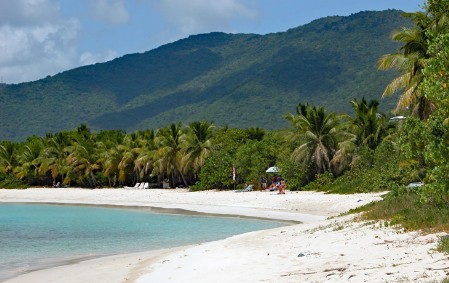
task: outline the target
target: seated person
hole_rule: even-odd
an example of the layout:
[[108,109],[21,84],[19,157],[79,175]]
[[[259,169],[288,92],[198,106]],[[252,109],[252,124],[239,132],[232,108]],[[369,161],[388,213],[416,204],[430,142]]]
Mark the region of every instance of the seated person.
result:
[[279,186],[279,194],[285,194],[285,189],[286,185],[284,179],[282,179]]

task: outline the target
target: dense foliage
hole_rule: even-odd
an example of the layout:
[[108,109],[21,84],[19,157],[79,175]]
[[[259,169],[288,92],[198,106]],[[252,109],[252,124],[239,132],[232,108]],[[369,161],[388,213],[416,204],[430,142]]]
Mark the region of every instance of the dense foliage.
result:
[[[281,33],[262,35],[212,33],[192,36],[144,53],[127,55],[109,62],[73,69],[38,81],[0,87],[0,140],[22,141],[28,136],[73,129],[84,122],[95,131],[110,129],[121,129],[131,132],[150,128],[155,129],[177,121],[191,122],[196,121],[212,120],[219,126],[227,125],[238,128],[261,127],[268,129],[280,129],[289,126],[282,114],[292,112],[297,102],[310,103],[337,113],[352,111],[348,101],[365,97],[369,100],[378,99],[385,84],[395,76],[395,72],[376,71],[375,62],[380,55],[395,51],[399,44],[388,39],[393,29],[410,26],[410,20],[402,17],[400,11],[391,10],[379,12],[362,12],[346,17],[327,17]],[[380,107],[385,110],[394,108],[396,98],[382,100]]]
[[[377,147],[371,138],[359,139],[360,135],[370,137],[373,131],[379,139],[384,137],[374,125],[384,125],[386,117],[369,114],[379,104],[375,101],[367,102],[363,99],[360,105],[370,105],[374,107],[358,107],[353,119],[346,115],[337,115],[320,107],[299,103],[295,114],[286,114],[286,120],[290,122],[290,128],[282,131],[270,131],[259,128],[239,129],[226,127],[216,128],[210,121],[193,122],[184,127],[181,123],[174,123],[158,129],[141,131],[128,134],[124,131],[108,130],[93,132],[84,124],[74,130],[48,134],[44,137],[33,136],[22,142],[4,141],[0,143],[0,176],[4,187],[60,184],[89,187],[117,187],[145,181],[159,186],[163,180],[168,180],[171,187],[188,186],[195,190],[210,189],[230,189],[250,183],[259,188],[261,177],[265,176],[269,179],[274,176],[265,172],[268,167],[276,165],[282,168],[281,172],[291,190],[316,189],[323,176],[330,175],[338,180],[360,181],[367,176],[371,177],[369,181],[347,187],[350,182],[344,181],[337,191],[344,193],[385,189],[393,182],[402,182],[403,178],[396,177],[399,160],[396,156],[397,149],[391,142]],[[233,166],[237,172],[236,179],[231,178]],[[377,187],[370,182],[382,181]],[[362,123],[367,116],[370,123]],[[367,168],[374,168],[366,174]]]
[[[416,25],[413,29],[401,31],[412,36],[408,38],[402,37],[404,45],[393,57],[406,63],[400,67],[402,84],[398,85],[404,90],[399,101],[405,102],[398,105],[399,111],[408,111],[402,106],[408,106],[410,115],[403,124],[398,132],[397,144],[400,151],[400,168],[407,170],[399,177],[411,180],[422,180],[425,185],[417,187],[410,186],[406,187],[395,184],[390,185],[391,191],[382,202],[371,204],[367,209],[366,217],[373,219],[384,218],[389,225],[400,225],[407,229],[418,229],[428,232],[448,231],[449,211],[449,93],[448,85],[449,81],[449,0],[428,0],[424,12],[410,15]],[[442,237],[438,249],[449,253],[447,237]]]

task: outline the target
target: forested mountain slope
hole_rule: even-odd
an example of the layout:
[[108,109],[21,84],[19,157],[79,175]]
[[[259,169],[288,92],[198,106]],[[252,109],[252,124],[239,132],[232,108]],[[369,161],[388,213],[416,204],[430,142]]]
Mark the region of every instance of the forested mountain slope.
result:
[[[84,122],[95,130],[106,129],[123,129],[129,131],[147,128],[156,128],[176,121],[211,120],[216,124],[240,127],[261,127],[269,129],[281,128],[287,125],[283,117],[284,113],[293,111],[298,102],[308,102],[324,106],[333,111],[352,113],[349,101],[355,98],[380,99],[384,87],[396,74],[376,70],[376,61],[383,54],[395,52],[399,46],[389,39],[392,31],[411,24],[403,18],[400,11],[390,10],[379,12],[362,12],[346,17],[335,16],[323,18],[285,32],[263,35],[214,33],[195,35],[144,53],[126,55],[108,62],[77,68],[33,82],[11,85],[0,85],[0,140],[20,140],[32,134],[41,135],[66,129],[72,129]],[[381,101],[383,111],[394,108],[395,98]]]

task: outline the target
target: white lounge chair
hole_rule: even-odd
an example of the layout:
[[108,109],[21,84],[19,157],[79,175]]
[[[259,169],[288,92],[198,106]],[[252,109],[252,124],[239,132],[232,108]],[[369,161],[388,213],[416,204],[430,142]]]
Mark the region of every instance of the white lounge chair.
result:
[[253,185],[251,184],[249,185],[248,185],[243,189],[234,191],[237,192],[249,192],[253,191]]
[[143,189],[149,189],[149,184],[150,183],[146,182],[145,181]]
[[133,187],[125,186],[123,187],[126,189],[135,189],[140,188],[138,187],[142,184],[140,183],[136,183]]

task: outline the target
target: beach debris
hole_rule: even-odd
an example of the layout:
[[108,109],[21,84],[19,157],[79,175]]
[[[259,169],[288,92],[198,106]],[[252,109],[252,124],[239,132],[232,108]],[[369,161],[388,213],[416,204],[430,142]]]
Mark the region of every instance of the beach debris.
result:
[[303,253],[299,253],[297,257],[304,257],[306,255]]

